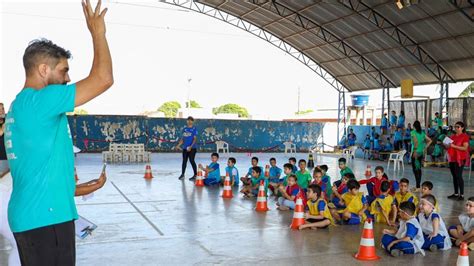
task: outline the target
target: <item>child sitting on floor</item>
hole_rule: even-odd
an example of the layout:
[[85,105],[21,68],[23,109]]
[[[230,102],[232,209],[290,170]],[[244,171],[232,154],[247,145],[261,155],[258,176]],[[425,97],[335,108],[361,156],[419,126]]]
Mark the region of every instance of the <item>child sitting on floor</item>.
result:
[[381,194],[374,200],[370,206],[370,214],[374,217],[374,221],[381,223],[385,222],[388,226],[394,226],[397,215],[397,208],[393,197],[389,193],[390,185],[388,181],[383,181],[381,184]]
[[327,165],[319,165],[321,166],[317,166],[321,169],[323,176],[322,181],[325,183],[327,188],[325,192],[328,199],[329,199],[332,194],[332,186],[331,179],[329,175],[327,175],[328,167]]
[[469,197],[465,205],[465,212],[458,216],[459,221],[458,225],[453,226],[449,227],[449,234],[453,241],[456,246],[460,246],[461,242],[466,242],[470,250],[474,250],[474,197]]
[[292,173],[297,174],[295,173],[299,170],[298,169],[296,165],[296,161],[297,162],[295,157],[290,157],[288,161],[292,166]]
[[397,205],[397,207],[399,207],[401,203],[406,201],[413,202],[417,207],[418,205],[418,200],[416,196],[410,192],[409,191],[409,180],[405,178],[401,178],[399,184],[399,191],[395,193],[395,201]]
[[[342,210],[332,209],[330,210],[332,215],[336,221],[346,223],[344,224],[353,225],[359,224],[366,220],[366,211],[368,207],[367,201],[365,197],[362,192],[359,192],[360,184],[354,179],[350,179],[347,183],[348,192],[345,193],[341,196],[343,204],[346,207]],[[335,190],[333,194],[336,194]]]
[[423,232],[424,240],[423,249],[432,251],[433,252],[439,250],[447,250],[451,248],[451,240],[448,233],[446,226],[443,220],[439,214],[435,210],[436,198],[432,195],[426,195],[421,198],[420,211],[418,216],[418,220],[421,226]]
[[274,158],[270,158],[269,163],[270,161],[269,176],[269,188],[272,192],[275,195],[278,188],[278,185],[274,185],[279,183],[280,178],[282,171],[282,169],[277,166],[276,163],[276,159]]
[[381,189],[380,191],[381,183],[384,181],[388,181],[388,177],[387,176],[384,172],[384,168],[381,166],[376,166],[375,169],[375,177],[372,177],[368,179],[358,181],[362,185],[366,184],[368,193],[367,199],[370,205],[375,199],[375,198],[381,195]]
[[277,183],[273,182],[270,182],[269,185],[269,189],[270,187],[274,188],[272,190],[275,196],[279,197],[281,196],[281,192],[279,190],[280,185],[282,185],[285,187],[287,186],[288,182],[287,183],[288,178],[292,173],[292,166],[290,163],[286,163],[283,167],[283,171],[285,175],[285,176],[280,178]]
[[398,231],[387,229],[383,229],[382,246],[389,254],[395,257],[399,256],[402,254],[411,254],[420,253],[425,254],[422,248],[424,240],[421,226],[415,216],[416,206],[411,202],[404,202],[400,204],[399,217],[400,223]]
[[[236,159],[233,157],[229,157],[227,164],[227,166],[225,170],[227,175],[230,177],[231,185],[231,186],[235,186],[238,187],[239,185],[239,174],[238,170],[235,166],[236,162]],[[225,180],[225,177],[226,176],[222,177],[222,184]]]
[[205,172],[205,176],[204,183],[207,186],[217,185],[220,183],[221,179],[220,170],[218,161],[219,157],[219,153],[212,153],[211,156],[211,164],[207,166],[204,167],[203,165],[199,164],[199,169],[200,169]]
[[353,172],[347,165],[347,160],[344,158],[340,158],[338,161],[338,166],[340,170],[340,176],[341,176],[340,180],[339,180],[334,183],[337,186],[335,187],[339,187],[342,180],[346,173],[350,173],[353,174]]
[[332,195],[331,206],[335,206],[335,208],[340,209],[342,209],[346,207],[346,206],[343,201],[343,197],[342,197],[348,190],[347,184],[349,180],[354,179],[355,181],[355,177],[354,174],[350,173],[346,173],[339,187],[337,187],[334,183],[332,190],[333,191]]
[[[300,194],[303,198],[304,192],[300,188],[297,183],[297,178],[295,174],[291,174],[287,179],[288,185],[285,187],[282,185],[279,186],[279,191],[281,192],[282,196],[278,198],[277,208],[280,210],[287,210],[291,209],[293,210],[295,208],[296,200],[297,195]],[[304,199],[303,202],[305,202]]]
[[323,178],[323,174],[320,168],[314,168],[313,173],[313,181],[310,183],[313,184],[318,185],[321,189],[322,191],[320,196],[326,200],[327,200],[327,197],[325,192],[327,188],[327,183],[324,182],[322,178]]
[[263,177],[262,178],[261,171],[262,171],[261,167],[256,166],[252,168],[252,176],[249,183],[244,183],[244,186],[240,192],[244,194],[244,197],[249,198],[255,197],[258,196],[258,192],[260,183],[263,179],[264,183],[265,193],[267,193],[268,185],[268,180]]
[[333,223],[333,218],[328,208],[327,203],[324,199],[322,195],[322,191],[321,187],[315,184],[311,184],[308,189],[307,196],[307,211],[305,214],[305,224],[299,226],[299,230],[306,228],[316,229],[319,228],[326,228]]
[[300,159],[298,163],[300,170],[296,172],[297,180],[299,187],[305,191],[306,192],[308,186],[311,182],[312,178],[311,174],[306,168],[306,162],[304,159]]

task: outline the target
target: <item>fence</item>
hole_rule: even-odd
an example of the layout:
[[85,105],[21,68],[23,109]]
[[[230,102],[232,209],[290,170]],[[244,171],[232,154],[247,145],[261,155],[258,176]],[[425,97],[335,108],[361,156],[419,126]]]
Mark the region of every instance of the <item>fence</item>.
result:
[[[181,132],[186,123],[185,119],[151,118],[140,116],[116,116],[94,115],[80,115],[68,117],[74,144],[82,150],[88,152],[97,152],[107,150],[110,143],[145,143],[146,150],[168,152],[172,150],[181,136]],[[195,125],[198,130],[198,149],[202,151],[215,151],[215,141],[223,140],[229,143],[231,152],[250,152],[283,151],[283,142],[291,141],[297,145],[298,151],[305,151],[317,143],[323,132],[324,123],[238,120],[219,120],[205,119],[196,121]]]

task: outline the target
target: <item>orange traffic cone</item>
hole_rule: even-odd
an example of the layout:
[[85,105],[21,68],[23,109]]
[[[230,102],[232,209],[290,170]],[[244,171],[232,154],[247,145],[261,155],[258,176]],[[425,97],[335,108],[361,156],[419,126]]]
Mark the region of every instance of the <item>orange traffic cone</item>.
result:
[[359,251],[354,256],[354,257],[359,260],[370,261],[381,259],[376,254],[374,238],[373,225],[373,223],[371,219],[367,219],[364,224],[364,226],[360,243]]
[[199,169],[195,183],[195,186],[202,187],[204,186],[204,183],[202,175],[202,171],[200,170]]
[[151,179],[153,178],[151,170],[151,166],[148,164],[147,166],[146,164],[146,169],[144,177],[146,179]]
[[365,177],[369,178],[370,177],[372,176],[371,169],[371,165],[367,165],[367,167],[365,173]]
[[291,225],[290,224],[291,229],[293,229],[298,230],[300,225],[301,225],[305,224],[304,211],[303,201],[301,196],[302,195],[298,194],[297,197],[293,218]]
[[267,199],[264,188],[264,182],[262,179],[260,182],[259,189],[257,197],[257,201],[255,209],[257,211],[268,211],[269,209],[267,205]]
[[270,176],[269,171],[270,166],[268,165],[266,165],[265,168],[264,176],[267,178]]
[[460,249],[459,254],[457,260],[456,266],[469,266],[469,261],[468,246],[466,242],[462,242],[460,246]]
[[75,182],[77,183],[79,179],[77,173],[75,166],[74,168]]
[[232,191],[231,184],[230,180],[229,173],[226,173],[226,176],[224,182],[224,188],[222,196],[223,198],[227,198],[228,199],[233,197],[233,193]]

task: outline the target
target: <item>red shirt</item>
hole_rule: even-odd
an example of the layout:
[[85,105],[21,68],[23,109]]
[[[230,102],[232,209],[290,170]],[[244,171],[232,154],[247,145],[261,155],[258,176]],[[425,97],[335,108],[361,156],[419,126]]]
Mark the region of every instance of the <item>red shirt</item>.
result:
[[388,181],[388,179],[386,176],[382,176],[381,180],[376,177],[372,177],[369,179],[361,180],[358,182],[362,185],[363,184],[372,183],[374,184],[373,189],[373,194],[376,198],[377,197],[381,195],[381,183],[384,181]]
[[298,194],[302,197],[303,203],[303,205],[306,205],[306,197],[305,192],[296,184],[292,186],[287,186],[286,189],[286,193],[290,196],[295,196],[294,200],[295,204],[297,199]]
[[[469,146],[468,144],[468,149],[465,151],[461,151],[457,149],[450,147],[448,150],[448,158],[449,162],[456,162],[461,166],[468,161],[469,161]],[[469,143],[469,136],[465,133],[463,133],[459,135],[453,135],[450,137],[453,141],[452,145],[453,144],[459,146],[463,146],[464,143]]]

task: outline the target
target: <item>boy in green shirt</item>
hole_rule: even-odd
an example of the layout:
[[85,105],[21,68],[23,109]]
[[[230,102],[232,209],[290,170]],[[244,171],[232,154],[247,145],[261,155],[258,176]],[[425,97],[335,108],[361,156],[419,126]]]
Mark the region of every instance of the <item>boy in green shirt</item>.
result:
[[306,191],[308,186],[312,179],[311,173],[306,169],[306,162],[304,159],[300,159],[298,163],[300,170],[296,172],[298,186],[305,191]]
[[335,182],[334,184],[338,187],[339,187],[341,183],[344,176],[349,173],[352,174],[353,174],[353,171],[346,165],[347,161],[345,158],[341,158],[338,160],[338,164],[340,171],[341,179]]

